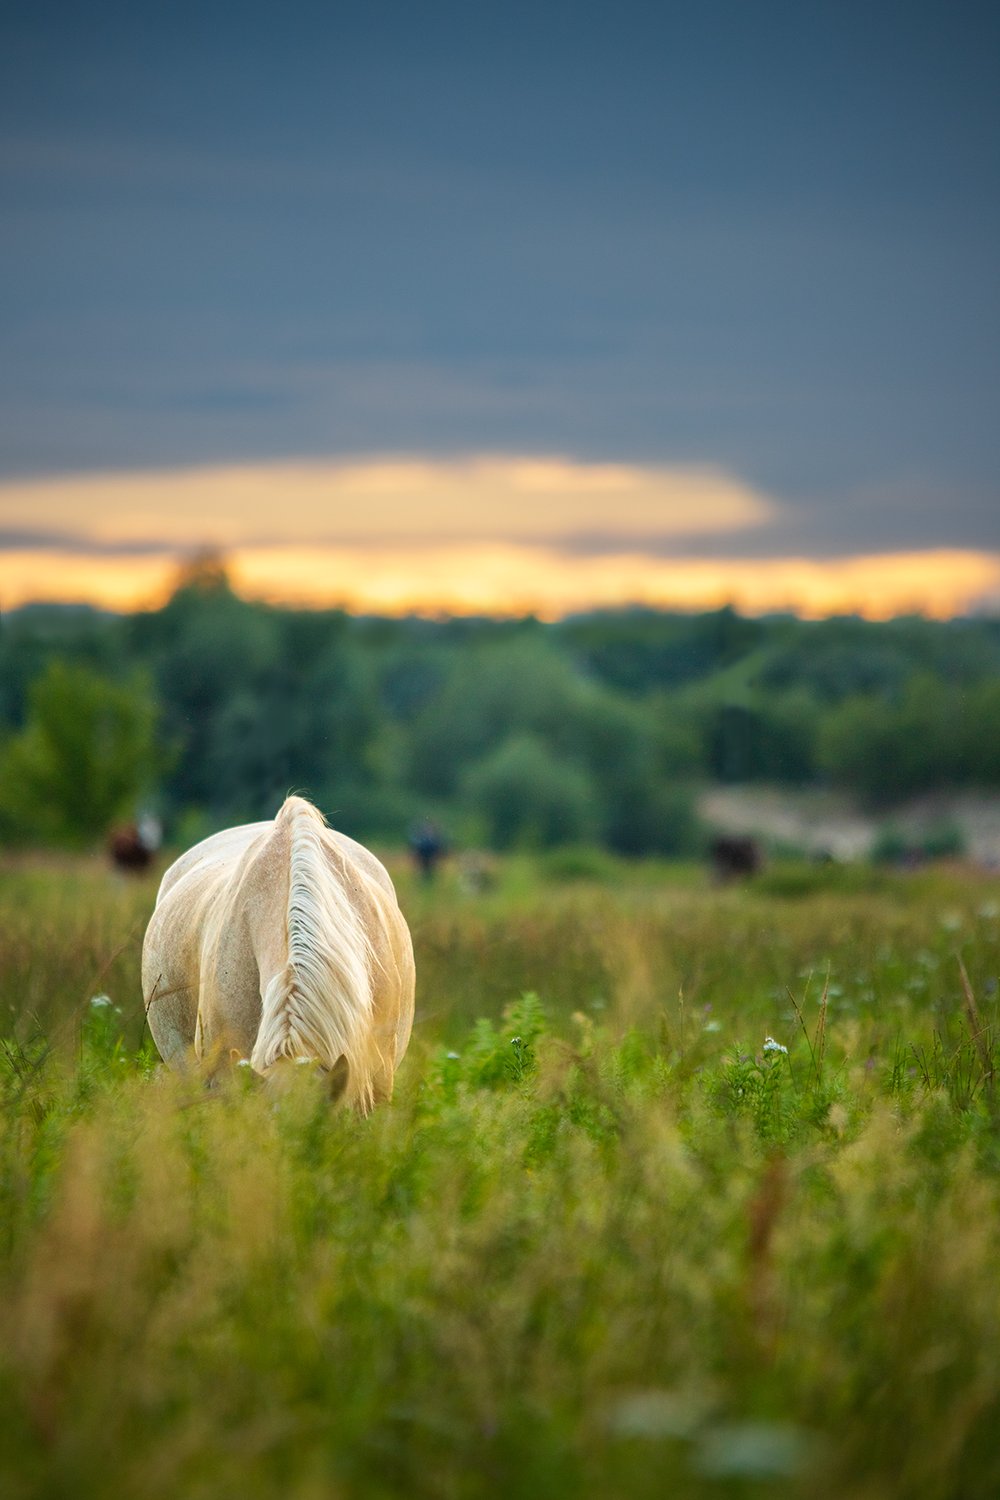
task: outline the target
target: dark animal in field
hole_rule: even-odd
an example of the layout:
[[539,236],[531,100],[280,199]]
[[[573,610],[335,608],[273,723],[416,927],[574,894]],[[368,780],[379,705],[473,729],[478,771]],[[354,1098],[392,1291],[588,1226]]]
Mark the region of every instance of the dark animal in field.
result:
[[155,1043],[166,1063],[183,1069],[192,1058],[212,1069],[228,1061],[245,1063],[258,1074],[279,1080],[293,1064],[313,1062],[327,1075],[331,1093],[364,1112],[391,1096],[394,1072],[408,1045],[414,1010],[414,965],[411,938],[386,870],[366,848],[328,827],[321,813],[307,800],[291,795],[273,820],[227,829],[199,843],[165,872],[144,942],[142,973],[147,1017]]
[[714,838],[710,847],[710,857],[714,879],[719,883],[727,883],[751,877],[759,872],[763,865],[762,850],[757,840],[751,836],[719,835]]
[[160,844],[160,825],[155,818],[143,817],[136,823],[131,823],[114,828],[110,833],[107,846],[110,859],[117,869],[131,873],[141,873],[148,869]]

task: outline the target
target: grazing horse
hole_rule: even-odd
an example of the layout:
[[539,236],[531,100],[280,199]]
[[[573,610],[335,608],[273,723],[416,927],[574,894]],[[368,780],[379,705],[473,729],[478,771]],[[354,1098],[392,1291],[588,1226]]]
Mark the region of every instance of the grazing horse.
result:
[[142,973],[147,1018],[158,1050],[167,1063],[182,1068],[192,1055],[213,1067],[238,1056],[267,1078],[299,1060],[314,1061],[330,1074],[331,1092],[364,1112],[391,1095],[394,1072],[407,1047],[413,1019],[415,974],[411,939],[387,872],[369,850],[327,826],[322,814],[305,799],[291,795],[273,820],[232,828],[204,840],[179,858],[164,875],[144,942]]
[[763,868],[763,855],[758,841],[751,836],[722,835],[713,838],[710,851],[713,872],[716,882],[721,884],[756,875]]

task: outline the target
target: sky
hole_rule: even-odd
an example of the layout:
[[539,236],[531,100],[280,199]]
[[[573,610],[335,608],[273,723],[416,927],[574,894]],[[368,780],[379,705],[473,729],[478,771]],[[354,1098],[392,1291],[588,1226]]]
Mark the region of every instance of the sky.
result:
[[990,4],[802,3],[433,4],[56,4],[5,6],[0,43],[0,609],[38,598],[83,599],[121,609],[157,602],[185,554],[220,547],[242,592],[272,599],[364,609],[559,612],[624,603],[938,614],[1000,605],[1000,12]]

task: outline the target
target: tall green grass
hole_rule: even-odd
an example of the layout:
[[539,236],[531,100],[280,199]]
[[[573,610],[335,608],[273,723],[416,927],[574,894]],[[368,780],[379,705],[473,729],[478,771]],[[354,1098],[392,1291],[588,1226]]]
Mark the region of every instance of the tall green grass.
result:
[[125,883],[82,863],[0,870],[0,1087],[0,1489],[5,1497],[429,1496],[613,1496],[992,1497],[1000,1492],[1000,1125],[996,1080],[1000,922],[999,885],[958,873],[880,880],[877,889],[709,890],[696,876],[652,871],[565,883],[514,861],[484,897],[399,881],[417,945],[420,1017],[394,1102],[365,1121],[331,1110],[311,1076],[278,1102],[239,1072],[216,1092],[163,1073],[143,1035],[137,971],[142,928],[156,882]]

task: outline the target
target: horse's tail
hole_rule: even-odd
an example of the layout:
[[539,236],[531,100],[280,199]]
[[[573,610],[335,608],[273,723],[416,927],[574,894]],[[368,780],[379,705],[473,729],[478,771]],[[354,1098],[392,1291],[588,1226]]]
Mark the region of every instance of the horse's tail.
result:
[[312,1058],[342,1076],[346,1067],[344,1097],[366,1111],[373,1102],[373,1075],[378,1059],[373,1030],[372,949],[360,915],[330,863],[322,814],[304,798],[288,797],[274,820],[277,831],[287,829],[290,845],[289,890],[287,912],[287,963],[264,988],[260,1026],[251,1058],[252,1067],[262,1074],[283,1059]]

